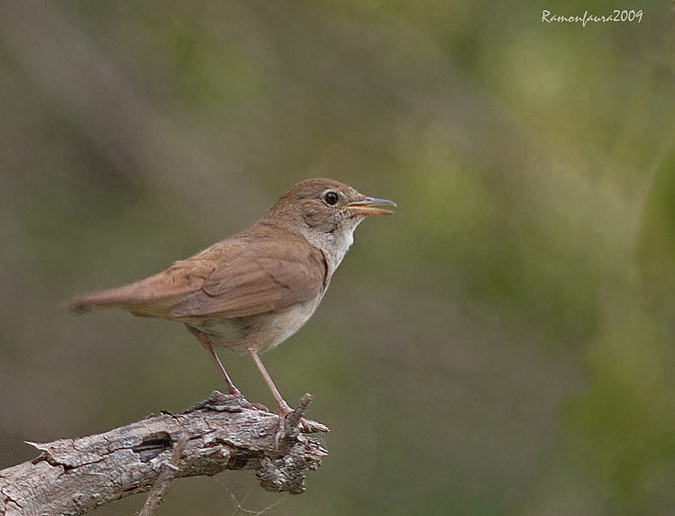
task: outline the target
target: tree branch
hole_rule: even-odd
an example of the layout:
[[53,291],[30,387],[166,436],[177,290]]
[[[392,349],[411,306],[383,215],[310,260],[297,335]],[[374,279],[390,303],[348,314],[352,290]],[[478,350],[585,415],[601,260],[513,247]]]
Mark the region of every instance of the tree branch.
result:
[[162,469],[149,493],[143,508],[140,512],[138,516],[152,516],[163,500],[163,497],[168,490],[169,486],[175,475],[180,469],[177,465],[181,457],[189,439],[187,432],[182,432],[173,448],[170,460],[162,465]]
[[262,486],[268,490],[298,494],[304,491],[305,470],[316,470],[327,452],[316,439],[309,437],[300,430],[328,430],[323,425],[301,419],[311,397],[308,393],[301,399],[295,412],[288,417],[286,436],[275,448],[275,437],[278,426],[278,416],[252,407],[246,400],[232,398],[215,391],[208,399],[180,414],[163,413],[102,434],[73,439],[64,439],[46,443],[30,443],[43,453],[34,460],[0,471],[0,516],[37,516],[80,515],[100,506],[127,496],[152,490],[142,514],[152,515],[173,478],[216,474],[224,470],[255,469]]

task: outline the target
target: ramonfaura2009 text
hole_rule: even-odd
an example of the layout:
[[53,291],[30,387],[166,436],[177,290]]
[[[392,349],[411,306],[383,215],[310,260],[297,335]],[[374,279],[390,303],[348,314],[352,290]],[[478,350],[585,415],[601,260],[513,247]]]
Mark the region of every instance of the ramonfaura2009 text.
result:
[[587,10],[583,16],[575,16],[553,15],[547,10],[542,10],[542,22],[550,23],[554,22],[563,23],[577,23],[581,22],[584,28],[588,22],[598,23],[613,22],[633,22],[637,20],[638,24],[642,21],[643,9],[638,10],[614,10],[611,15],[605,16],[589,15]]

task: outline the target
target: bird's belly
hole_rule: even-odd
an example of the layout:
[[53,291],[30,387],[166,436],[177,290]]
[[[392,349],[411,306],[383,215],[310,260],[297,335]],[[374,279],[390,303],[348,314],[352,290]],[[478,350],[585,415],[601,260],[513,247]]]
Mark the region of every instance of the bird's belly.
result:
[[271,312],[250,316],[235,318],[212,317],[208,318],[196,318],[184,321],[187,325],[195,328],[209,336],[212,344],[216,347],[235,352],[246,352],[248,348],[252,348],[261,353],[275,347],[300,329],[311,316],[318,305],[319,299],[305,304],[295,306],[280,312]]

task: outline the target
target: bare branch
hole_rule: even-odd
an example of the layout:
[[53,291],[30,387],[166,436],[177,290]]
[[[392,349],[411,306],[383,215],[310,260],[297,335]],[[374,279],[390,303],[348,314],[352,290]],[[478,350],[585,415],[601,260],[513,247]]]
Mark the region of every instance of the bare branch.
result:
[[[327,452],[319,442],[294,428],[276,449],[274,440],[278,426],[277,416],[253,407],[244,400],[231,398],[216,391],[206,400],[180,414],[163,413],[105,433],[76,439],[64,439],[46,443],[29,443],[42,452],[35,460],[0,471],[0,516],[34,516],[81,515],[97,507],[133,494],[151,491],[142,514],[150,516],[156,509],[173,478],[205,475],[214,475],[225,470],[254,469],[263,487],[269,490],[297,494],[304,491],[305,470],[316,470]],[[311,398],[305,394],[292,420],[297,424]]]
[[174,447],[170,460],[162,465],[162,469],[147,497],[146,502],[142,510],[140,511],[139,516],[152,516],[163,500],[163,497],[166,493],[172,480],[173,480],[176,472],[181,471],[177,465],[180,458],[184,450],[189,438],[187,432],[183,432],[179,437]]

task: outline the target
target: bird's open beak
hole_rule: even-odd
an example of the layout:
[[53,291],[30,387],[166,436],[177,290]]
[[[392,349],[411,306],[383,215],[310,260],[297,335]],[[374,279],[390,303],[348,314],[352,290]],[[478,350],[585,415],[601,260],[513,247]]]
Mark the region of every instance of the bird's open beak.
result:
[[366,197],[364,199],[348,203],[342,206],[342,208],[352,211],[356,215],[384,215],[393,213],[392,208],[396,207],[396,203],[390,200]]

